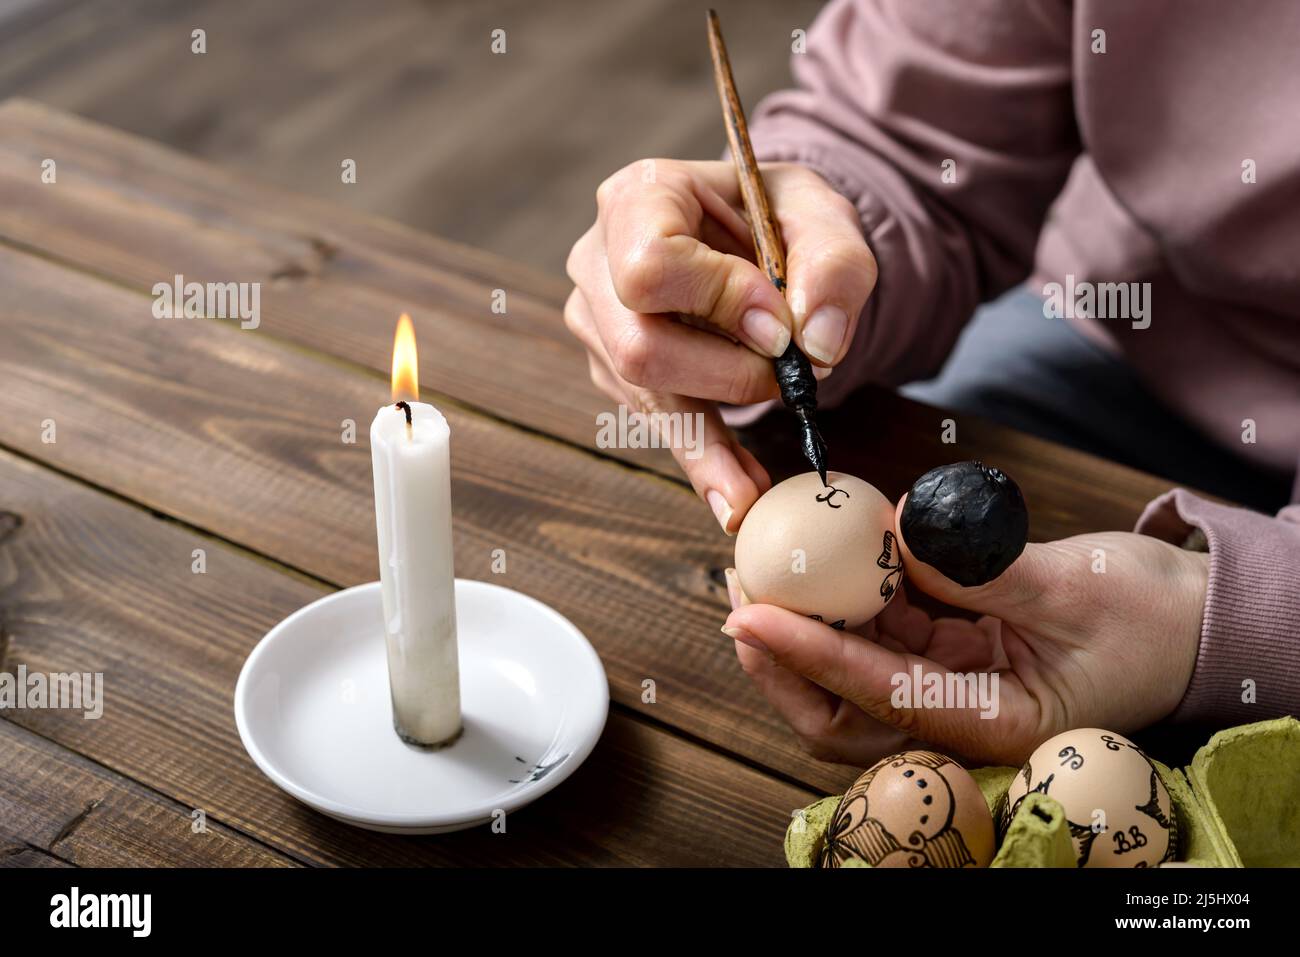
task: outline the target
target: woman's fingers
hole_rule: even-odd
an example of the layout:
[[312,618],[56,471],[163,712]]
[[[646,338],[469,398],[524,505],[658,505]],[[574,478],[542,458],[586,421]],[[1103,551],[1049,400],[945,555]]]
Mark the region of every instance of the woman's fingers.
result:
[[830,367],[842,360],[852,340],[859,317],[875,285],[878,267],[866,242],[856,207],[813,171],[798,165],[776,164],[764,170],[765,179],[786,247],[787,269],[787,297],[792,307],[795,343],[817,364]]
[[738,447],[714,404],[675,395],[632,389],[637,409],[653,416],[667,414],[685,420],[690,416],[695,442],[691,445],[673,445],[671,452],[698,495],[707,502],[724,531],[729,535],[735,534],[749,509],[770,483],[764,474],[760,483],[744,468],[737,457]]
[[1072,589],[1064,586],[1081,579],[1087,582],[1089,552],[1067,540],[1049,543],[1028,543],[1018,558],[996,578],[982,585],[968,587],[959,585],[913,555],[903,535],[901,517],[907,499],[904,495],[895,509],[901,554],[908,580],[923,592],[955,607],[1007,619],[1013,622],[1055,620],[1061,608],[1069,603]]
[[712,403],[746,405],[778,397],[771,358],[783,354],[794,335],[823,367],[834,364],[874,281],[874,264],[859,235],[853,240],[853,217],[842,198],[816,175],[789,165],[764,168],[789,251],[790,275],[799,285],[786,288],[806,320],[796,332],[789,302],[747,255],[749,233],[732,164],[643,160],[605,180],[597,192],[598,221],[573,247],[566,268],[576,287],[565,309],[565,323],[590,351],[592,380],[608,395],[685,436],[694,425],[693,442],[667,442],[696,491],[709,503],[725,530],[734,534],[747,509],[771,483],[761,465],[737,444]]
[[650,390],[673,392],[711,401],[742,405],[778,398],[779,393],[772,360],[758,355],[744,345],[690,325],[674,317],[631,312],[598,294],[594,306],[605,309],[605,320],[597,328],[612,366],[625,381]]
[[999,631],[1001,623],[999,619],[985,617],[976,622],[957,618],[940,618],[933,622],[931,639],[925,656],[951,670],[963,672],[994,671],[1006,667],[1005,655],[1000,655]]
[[630,411],[646,416],[646,427],[654,430],[661,445],[668,448],[700,497],[707,503],[725,532],[735,534],[745,514],[761,493],[770,487],[770,480],[752,456],[743,465],[738,454],[742,451],[713,404],[675,394],[645,389],[626,382],[609,365],[603,346],[594,328],[594,318],[582,292],[576,288],[565,305],[565,325],[587,346],[594,383],[617,402],[627,403]]
[[[856,706],[803,677],[777,664],[767,651],[746,643],[748,633],[737,630],[734,646],[743,670],[796,734],[805,750],[819,760],[866,765],[906,745],[907,735],[870,718]],[[749,604],[733,567],[724,571],[733,610]]]
[[611,275],[613,260],[607,261],[594,227],[576,244],[570,256],[568,269],[589,310],[588,335],[582,338],[590,350],[597,340],[611,369],[630,384],[653,391],[675,393],[701,399],[743,405],[775,398],[779,394],[771,358],[724,336],[686,324],[673,314],[633,310],[618,296]]
[[[640,314],[681,313],[698,317],[771,359],[782,354],[791,339],[791,313],[783,295],[752,261],[711,247],[700,240],[710,199],[718,194],[683,164],[653,160],[656,165],[650,175],[643,164],[633,164],[606,180],[597,193],[598,221],[614,293],[626,309]],[[718,208],[726,208],[718,196]]]
[[[1026,697],[1013,675],[1000,675],[995,686],[987,674],[981,688],[979,675],[962,676],[929,659],[892,650],[774,606],[751,604],[731,612],[726,627],[733,637],[766,650],[776,664],[857,705],[871,717],[906,734],[965,755],[997,760],[1020,754],[1016,729],[1025,726]],[[961,701],[945,697],[960,686],[963,697]],[[939,689],[937,707],[933,694],[925,695],[926,688]]]
[[742,445],[733,437],[733,451],[742,467],[754,482],[760,496],[768,491],[772,486],[771,479],[766,470],[751,452]]
[[894,597],[873,620],[879,634],[897,641],[908,652],[919,655],[926,654],[933,627],[932,620],[926,612],[910,604],[905,584],[900,586]]
[[[842,359],[852,339],[859,316],[876,283],[877,265],[864,237],[857,208],[814,171],[789,163],[763,166],[765,182],[785,243],[787,272],[784,296],[747,256],[736,255],[736,245],[743,245],[735,174],[728,164],[685,164],[656,160],[633,164],[606,180],[598,193],[598,225],[616,297],[629,310],[640,313],[680,313],[698,316],[767,357],[779,356],[792,338],[817,365],[832,366]],[[701,242],[706,232],[723,237]]]
[[852,702],[830,692],[801,676],[781,666],[765,654],[737,642],[736,646],[742,667],[759,690],[799,738],[801,746],[813,757],[822,761],[868,766],[884,756],[906,748],[911,739],[907,732],[877,721]]
[[[722,632],[733,638],[736,654],[744,671],[797,734],[806,739],[820,736],[829,724],[837,697],[810,681],[778,666],[765,648],[750,643],[750,635],[742,630],[729,631],[724,625]],[[724,572],[730,604],[733,610],[750,604],[735,568],[728,567]]]

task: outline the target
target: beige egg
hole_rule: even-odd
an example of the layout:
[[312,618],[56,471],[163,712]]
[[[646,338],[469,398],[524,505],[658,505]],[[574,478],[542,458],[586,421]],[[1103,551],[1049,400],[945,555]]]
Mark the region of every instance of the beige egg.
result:
[[896,535],[894,506],[876,489],[860,479],[836,471],[828,474],[829,488],[814,471],[787,479],[772,488],[750,508],[738,533],[734,561],[741,588],[749,601],[774,605],[821,620],[838,628],[858,626],[876,616],[892,597],[903,576]]
[[1135,744],[1117,733],[1085,727],[1060,734],[1039,745],[1013,781],[999,814],[999,827],[1005,830],[1026,794],[1037,790],[1057,800],[1065,809],[1080,867],[1150,867],[1171,859],[1176,848],[1176,825],[1169,793],[1149,759]]
[[994,821],[982,793],[969,773],[947,756],[927,751],[909,751],[886,758],[864,773],[845,794],[832,818],[819,863],[824,867],[839,867],[850,858],[858,858],[876,867],[987,867],[995,853]]

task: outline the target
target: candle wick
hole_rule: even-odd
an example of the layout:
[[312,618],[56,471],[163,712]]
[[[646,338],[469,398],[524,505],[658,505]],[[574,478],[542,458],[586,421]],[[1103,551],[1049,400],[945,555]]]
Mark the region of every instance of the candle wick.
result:
[[412,414],[412,410],[408,402],[404,401],[395,402],[395,407],[405,411],[406,431],[408,441],[413,440]]

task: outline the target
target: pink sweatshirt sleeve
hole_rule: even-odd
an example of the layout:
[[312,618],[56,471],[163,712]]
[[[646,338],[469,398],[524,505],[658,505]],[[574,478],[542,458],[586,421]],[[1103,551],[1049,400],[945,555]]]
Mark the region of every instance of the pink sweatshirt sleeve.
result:
[[1208,544],[1210,573],[1199,648],[1192,679],[1182,701],[1169,720],[1176,722],[1226,724],[1245,723],[1286,715],[1300,715],[1300,505],[1287,506],[1275,518],[1240,508],[1213,503],[1182,489],[1174,489],[1149,504],[1134,530],[1181,546],[1193,529],[1199,529]]
[[797,88],[774,93],[759,104],[750,126],[757,156],[764,161],[792,161],[815,169],[856,205],[879,268],[879,283],[863,315],[849,355],[819,390],[824,402],[832,405],[867,380],[894,385],[936,373],[975,307],[1028,276],[1040,227],[1080,148],[1071,99],[1071,26],[1069,5],[1063,0],[832,0],[809,30],[806,53],[792,56]]

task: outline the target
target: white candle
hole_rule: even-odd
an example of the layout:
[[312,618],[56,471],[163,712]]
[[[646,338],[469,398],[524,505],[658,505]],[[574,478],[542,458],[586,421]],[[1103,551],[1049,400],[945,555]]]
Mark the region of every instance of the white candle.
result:
[[[449,745],[462,732],[455,605],[450,492],[449,426],[439,411],[430,404],[409,400],[410,416],[396,404],[380,407],[370,429],[380,570],[394,725],[405,742],[426,748]],[[414,339],[408,318],[403,315],[394,344],[393,396],[418,395]]]

